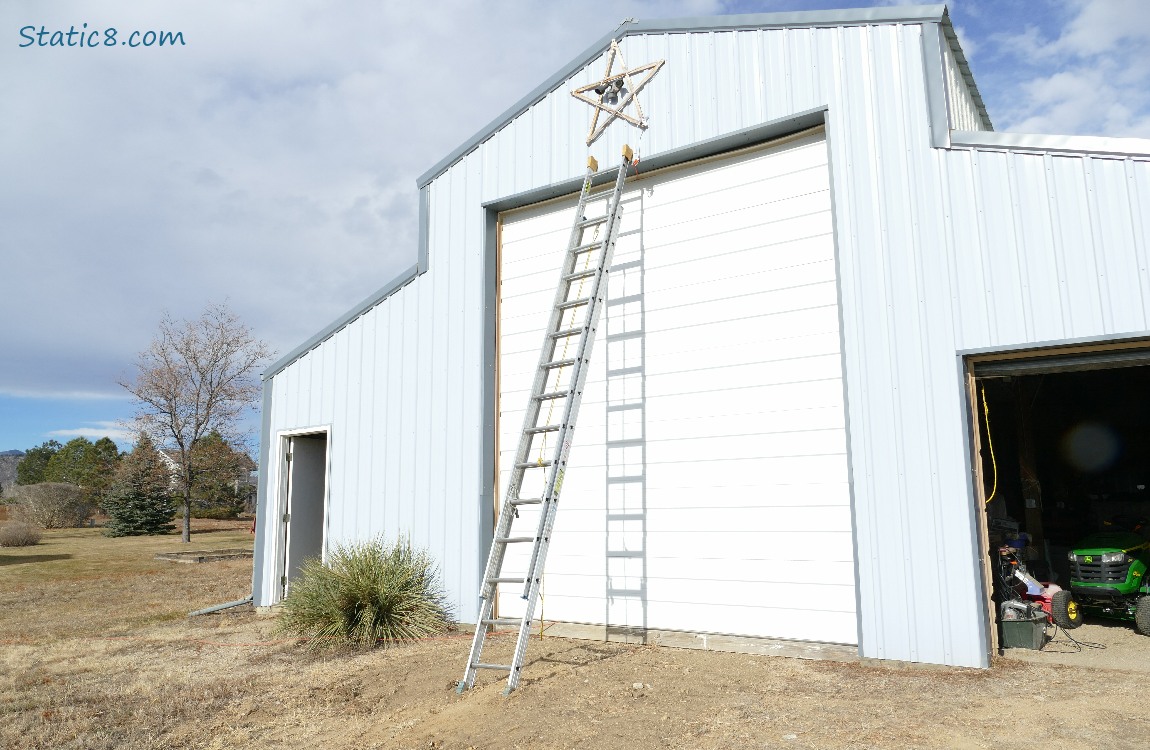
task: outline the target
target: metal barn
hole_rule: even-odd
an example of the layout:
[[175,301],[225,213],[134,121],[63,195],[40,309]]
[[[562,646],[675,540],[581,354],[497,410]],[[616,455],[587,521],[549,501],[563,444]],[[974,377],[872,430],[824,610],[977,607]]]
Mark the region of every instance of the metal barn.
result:
[[[605,37],[420,177],[419,263],[278,362],[265,374],[254,597],[259,606],[279,602],[300,561],[353,539],[404,534],[438,558],[459,619],[474,618],[480,581],[584,164],[589,108],[568,92],[599,79],[612,38],[630,63],[667,62],[639,96],[651,127],[643,133],[617,122],[591,149],[603,164],[613,164],[625,142],[640,150],[639,171],[626,182],[622,230],[547,567],[544,616],[591,635],[725,648],[846,647],[865,657],[985,668],[993,647],[977,389],[980,366],[1137,352],[1150,335],[1150,262],[1143,216],[1150,216],[1150,140],[995,134],[943,5],[733,16],[636,23]],[[499,606],[510,613],[522,602],[506,595]]]

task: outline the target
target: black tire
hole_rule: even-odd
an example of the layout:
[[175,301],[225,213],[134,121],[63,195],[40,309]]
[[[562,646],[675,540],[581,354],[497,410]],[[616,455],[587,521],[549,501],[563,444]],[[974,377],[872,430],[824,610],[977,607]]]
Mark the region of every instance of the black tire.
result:
[[[1066,630],[1076,629],[1083,624],[1083,614],[1078,604],[1069,591],[1059,591],[1054,593],[1051,604],[1051,616],[1055,624]],[[1150,608],[1146,616],[1150,619]]]
[[1137,600],[1135,614],[1135,626],[1137,631],[1143,635],[1150,636],[1150,595],[1144,595]]

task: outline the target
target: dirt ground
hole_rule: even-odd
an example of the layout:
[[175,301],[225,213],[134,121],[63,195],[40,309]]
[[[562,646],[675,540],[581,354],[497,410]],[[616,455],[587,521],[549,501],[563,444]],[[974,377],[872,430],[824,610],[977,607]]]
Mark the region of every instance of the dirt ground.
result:
[[[0,551],[0,747],[18,750],[48,748],[581,748],[995,748],[1027,745],[1054,748],[1135,748],[1150,742],[1146,662],[1104,665],[1095,660],[1108,651],[1087,650],[1078,655],[1026,652],[1026,658],[998,658],[991,670],[898,667],[672,649],[554,638],[532,641],[522,687],[507,698],[497,675],[484,673],[476,690],[455,694],[470,638],[464,633],[394,649],[314,655],[274,632],[275,620],[245,608],[188,620],[188,610],[244,597],[251,586],[249,559],[189,565],[151,561],[157,547],[179,547],[178,541],[106,540],[95,530],[50,533],[39,547]],[[226,529],[198,536],[193,548],[236,546],[243,532]],[[511,650],[511,636],[495,636],[484,656],[494,661]],[[1074,637],[1098,640],[1098,636],[1086,625]],[[56,568],[85,559],[88,570]],[[1140,642],[1142,655],[1150,651],[1150,638]],[[1059,658],[1091,666],[1049,663]]]

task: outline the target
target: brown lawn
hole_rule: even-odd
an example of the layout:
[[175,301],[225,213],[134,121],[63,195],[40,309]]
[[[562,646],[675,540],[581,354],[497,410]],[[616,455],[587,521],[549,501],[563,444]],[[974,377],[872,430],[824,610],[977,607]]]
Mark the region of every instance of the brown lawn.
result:
[[[188,619],[189,610],[242,598],[250,592],[251,561],[235,560],[192,565],[155,561],[155,552],[187,549],[176,537],[107,539],[96,529],[50,531],[36,548],[0,549],[0,747],[15,750],[53,748],[567,748],[990,748],[1030,746],[1053,748],[1134,748],[1150,743],[1150,708],[1144,671],[999,659],[991,670],[911,669],[546,638],[532,643],[521,690],[505,698],[495,675],[483,674],[479,688],[458,697],[453,690],[469,645],[465,634],[399,648],[358,653],[312,654],[274,633],[274,620],[246,609]],[[251,535],[227,524],[204,522],[217,530],[193,535],[192,550],[250,546]],[[488,643],[492,661],[512,645],[501,635]],[[1135,643],[1150,651],[1150,638]]]

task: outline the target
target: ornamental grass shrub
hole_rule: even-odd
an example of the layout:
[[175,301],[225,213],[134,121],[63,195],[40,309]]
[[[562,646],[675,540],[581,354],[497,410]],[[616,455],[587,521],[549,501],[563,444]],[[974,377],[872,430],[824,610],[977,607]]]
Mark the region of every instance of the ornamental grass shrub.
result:
[[21,547],[37,545],[41,540],[42,534],[40,529],[22,521],[12,521],[0,527],[0,547]]
[[334,548],[326,565],[316,558],[304,561],[298,578],[292,582],[278,624],[278,631],[307,639],[310,648],[389,646],[445,633],[449,628],[452,618],[435,562],[427,552],[413,549],[409,542],[400,540],[390,544],[378,539]]

